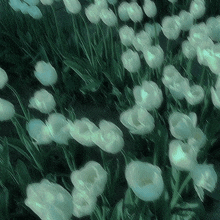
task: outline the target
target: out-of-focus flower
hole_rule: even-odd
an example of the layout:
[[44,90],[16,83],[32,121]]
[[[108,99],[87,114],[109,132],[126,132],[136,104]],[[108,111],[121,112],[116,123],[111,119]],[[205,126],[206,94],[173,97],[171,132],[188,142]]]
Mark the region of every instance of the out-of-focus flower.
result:
[[95,161],[88,161],[80,170],[76,170],[71,173],[71,177],[70,177],[73,184],[76,189],[82,192],[83,191],[88,193],[96,197],[102,194],[105,188],[105,187],[107,180],[107,173],[100,164]]
[[220,88],[213,89],[215,88],[211,87],[211,97],[213,105],[218,109],[220,109]]
[[49,63],[42,61],[37,62],[37,63],[35,67],[35,71],[34,73],[35,77],[39,80],[41,84],[45,86],[49,86],[55,84],[57,81],[57,73],[53,66]]
[[72,137],[74,139],[81,144],[85,146],[90,147],[95,145],[92,140],[92,135],[97,129],[98,131],[98,127],[88,119],[87,118],[83,118],[80,120],[75,120],[74,123],[72,121],[68,120],[69,124],[70,134]]
[[202,87],[198,85],[194,85],[190,87],[190,90],[186,91],[185,94],[185,98],[190,105],[196,105],[200,103],[201,103],[204,98],[205,93]]
[[130,46],[131,45],[134,38],[135,38],[135,34],[133,28],[130,27],[126,25],[122,26],[119,30],[119,34],[120,38],[122,44],[126,46]]
[[199,151],[202,147],[204,147],[205,144],[207,139],[205,134],[204,134],[200,128],[196,127],[193,132],[191,136],[187,141],[187,143],[191,146],[192,146],[195,151]]
[[73,210],[73,215],[77,217],[78,218],[85,217],[83,216],[91,215],[95,209],[96,208],[97,198],[96,196],[92,195],[87,191],[80,191],[74,188],[72,192],[72,196]]
[[198,19],[202,17],[205,13],[206,9],[204,1],[196,0],[194,1],[192,1],[190,5],[190,9],[189,10],[192,15],[194,19]]
[[133,38],[133,42],[132,40],[133,45],[137,51],[142,51],[145,46],[150,46],[152,42],[152,39],[146,31],[140,31],[140,32],[136,34],[137,35]]
[[35,5],[39,4],[39,0],[24,0],[25,2],[31,6],[37,6]]
[[69,129],[69,124],[65,117],[62,114],[58,113],[52,113],[54,114],[50,114],[46,122],[46,124],[48,128],[51,135],[53,141],[59,144],[68,144],[68,139],[72,138],[71,137]]
[[136,105],[133,108],[129,109],[128,110],[121,113],[120,118],[121,123],[126,127],[127,127],[132,134],[144,135],[149,133],[152,132],[155,126],[155,124],[153,116],[145,109]]
[[162,31],[164,35],[165,35],[167,39],[176,40],[179,36],[181,30],[181,26],[179,17],[177,16],[167,16],[163,18],[162,23]]
[[94,0],[95,5],[97,5],[98,6],[100,10],[104,8],[108,8],[108,2],[105,0]]
[[143,9],[146,15],[151,18],[155,17],[156,13],[157,15],[157,10],[156,6],[154,2],[150,0],[145,0],[143,7]]
[[168,87],[173,84],[173,82],[181,76],[181,75],[176,68],[172,65],[168,65],[164,67],[163,72],[163,76],[162,81],[165,86]]
[[183,141],[177,140],[172,140],[169,145],[169,158],[171,165],[175,167],[177,170],[184,171],[189,171],[193,169],[197,163],[197,151],[194,151],[192,147],[188,144],[181,142]]
[[146,162],[136,161],[131,161],[126,167],[125,171],[125,175],[127,182],[129,186],[133,191],[137,197],[144,201],[154,201],[158,199],[161,195],[163,191],[164,187],[164,184],[161,173],[161,169],[158,167]]
[[30,104],[27,106],[30,108],[34,108],[38,110],[42,113],[48,114],[49,113],[53,110],[55,109],[56,104],[54,99],[52,95],[44,89],[42,89],[34,93],[34,97],[31,98],[29,102]]
[[9,0],[9,5],[11,6],[14,11],[20,11],[20,9],[22,6],[22,2],[19,0]]
[[117,23],[117,18],[113,11],[111,9],[107,9],[103,8],[100,13],[100,17],[103,22],[108,26],[115,26]]
[[210,192],[213,192],[216,186],[217,180],[218,178],[213,166],[213,164],[197,164],[197,165],[190,173],[192,178],[194,182],[194,186],[197,193],[201,200],[202,202],[204,199],[204,193],[203,189],[205,189]]
[[196,56],[196,50],[191,43],[187,40],[185,40],[184,42],[183,40],[181,47],[182,47],[182,51],[185,57],[186,57],[191,60],[192,58],[193,60]]
[[181,140],[185,140],[191,137],[195,129],[197,120],[197,115],[194,113],[190,113],[189,116],[180,112],[174,112],[170,114],[168,122],[169,122],[169,126],[171,134],[177,139]]
[[100,20],[100,10],[99,6],[98,6],[94,4],[90,4],[86,9],[85,7],[85,14],[88,19],[91,23],[97,24]]
[[144,29],[148,35],[152,38],[158,37],[161,31],[161,25],[159,23],[155,22],[154,24],[147,23],[144,25]]
[[121,151],[121,150],[124,146],[123,134],[121,130],[115,125],[113,123],[102,120],[101,122],[100,120],[99,127],[100,129],[94,132],[92,136],[92,139],[94,143],[104,151],[113,154],[115,154]]
[[0,68],[0,89],[4,89],[3,88],[6,84],[8,81],[8,76],[4,69]]
[[128,70],[130,72],[137,72],[139,69],[141,65],[140,58],[137,52],[133,51],[130,49],[129,49],[123,53],[121,57],[124,68]]
[[188,12],[184,10],[181,10],[179,14],[181,29],[181,30],[186,31],[190,30],[191,26],[192,28],[193,22],[193,18],[192,14],[191,14]]
[[134,22],[140,22],[143,18],[143,13],[142,9],[138,4],[137,2],[131,2],[130,4],[129,2],[129,7],[127,9],[128,14],[130,19]]
[[218,17],[209,17],[206,22],[206,25],[208,30],[208,34],[211,39],[215,41],[220,41],[220,16],[216,16]]
[[141,107],[146,109],[148,111],[154,110],[159,108],[163,100],[163,97],[161,89],[158,86],[155,82],[151,81],[143,81],[141,86],[135,86],[133,90],[133,92],[136,104]]
[[4,99],[1,99],[0,97],[0,121],[4,121],[9,120],[14,116],[15,112],[14,105],[8,101]]
[[32,119],[27,123],[26,128],[29,134],[36,142],[36,144],[40,145],[49,144],[52,142],[52,138],[48,128],[44,122],[39,119]]
[[42,14],[40,10],[37,6],[30,6],[28,9],[28,14],[35,19],[39,19],[42,18],[43,15]]
[[118,1],[119,0],[107,0],[109,4],[115,5]]
[[155,46],[145,45],[143,49],[143,52],[146,63],[152,68],[154,69],[156,68],[160,68],[164,60],[164,53],[162,48],[158,45]]
[[23,2],[21,2],[20,9],[20,11],[24,14],[28,14],[29,5],[27,3]]
[[66,190],[61,186],[57,184],[49,182],[47,179],[43,179],[40,183],[37,183],[29,184],[26,191],[27,191],[27,198],[25,201],[25,205],[29,207],[36,214],[43,220],[68,220],[71,218],[72,214],[73,206],[72,201],[72,197],[67,190]]
[[168,0],[169,2],[174,4],[175,3],[179,0]]
[[54,1],[55,0],[40,0],[43,5],[52,5]]
[[129,8],[129,3],[127,2],[123,2],[119,5],[118,9],[118,13],[119,17],[122,21],[128,21],[130,18],[128,14],[128,13],[127,9]]
[[81,11],[82,7],[80,2],[77,0],[63,0],[65,6],[68,12],[75,14],[77,14]]

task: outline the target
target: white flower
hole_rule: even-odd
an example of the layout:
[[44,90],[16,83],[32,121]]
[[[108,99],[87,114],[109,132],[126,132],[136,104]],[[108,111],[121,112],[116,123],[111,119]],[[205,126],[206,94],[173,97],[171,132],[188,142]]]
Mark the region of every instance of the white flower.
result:
[[105,186],[107,182],[107,173],[100,164],[95,161],[88,161],[80,170],[76,170],[71,173],[71,180],[74,186],[77,190],[86,192],[96,197],[102,194],[105,188]]
[[8,101],[4,99],[1,99],[0,97],[0,121],[4,121],[9,120],[13,117],[14,117],[15,113],[14,105]]
[[141,65],[140,58],[137,52],[133,51],[130,49],[126,50],[128,51],[123,52],[123,53],[121,57],[124,68],[128,70],[128,71],[134,73],[132,72],[137,72],[139,69]]
[[34,212],[38,215],[40,219],[45,220],[68,220],[71,218],[72,214],[73,206],[72,201],[72,197],[67,190],[66,190],[61,186],[57,184],[49,182],[47,179],[43,179],[40,183],[37,183],[29,184],[26,191],[27,191],[27,198],[25,201],[25,205],[29,207]]
[[130,130],[131,133],[134,134],[143,135],[152,132],[155,126],[154,119],[150,113],[147,110],[136,105],[133,108],[129,109],[126,111],[121,113],[120,118],[121,123]]
[[131,45],[134,38],[135,38],[135,34],[133,28],[130,27],[126,25],[122,26],[119,30],[119,34],[120,38],[122,44],[126,46],[130,46]]
[[54,114],[50,114],[46,122],[46,124],[48,128],[51,135],[53,141],[59,144],[68,144],[68,139],[72,138],[71,137],[69,129],[69,124],[65,117],[62,114],[58,113],[52,113]]
[[37,6],[35,5],[39,4],[39,0],[23,0],[31,6]]
[[191,14],[188,12],[184,10],[181,10],[179,14],[180,21],[181,27],[180,26],[181,30],[186,31],[187,31],[192,27],[193,23],[193,18],[192,14]]
[[211,88],[211,97],[213,105],[218,109],[220,109],[220,88],[214,89],[212,86]]
[[156,6],[154,2],[149,0],[145,0],[145,2],[143,6],[143,9],[146,15],[150,18],[156,17],[154,16],[157,14],[157,10]]
[[188,117],[186,114],[185,114],[178,112],[173,112],[169,117],[169,123],[170,131],[173,136],[178,139],[183,140],[187,139],[191,137],[195,128],[197,120],[197,115],[194,113],[190,113]]
[[68,12],[75,14],[78,14],[81,10],[82,7],[80,2],[77,0],[63,0],[65,6]]
[[42,14],[40,10],[37,6],[30,6],[28,9],[28,14],[35,19],[39,19],[42,18],[43,15]]
[[146,23],[145,22],[144,29],[148,35],[152,38],[158,37],[161,31],[161,25],[159,23],[155,22],[154,24]]
[[218,17],[209,17],[206,22],[207,30],[208,30],[208,34],[211,39],[215,41],[220,41],[220,16],[216,16]]
[[22,2],[20,6],[20,11],[24,14],[28,14],[29,5],[24,2]]
[[201,86],[197,85],[192,85],[194,86],[191,86],[189,91],[186,91],[185,96],[185,98],[190,105],[196,105],[200,103],[201,103],[204,98],[205,94],[204,90]]
[[198,164],[190,173],[192,178],[194,182],[194,186],[197,193],[202,201],[204,200],[204,193],[203,189],[205,189],[210,192],[213,192],[216,186],[217,180],[218,178],[213,166],[213,164]]
[[44,89],[42,89],[34,93],[34,97],[32,97],[29,101],[30,104],[27,106],[30,108],[34,108],[38,110],[42,113],[48,114],[49,113],[53,110],[55,109],[56,104],[54,99],[52,95]]
[[194,19],[198,19],[202,17],[205,13],[206,9],[205,4],[203,1],[201,1],[195,0],[197,1],[192,1],[190,5],[190,9],[189,10],[192,15]]
[[118,12],[119,18],[123,21],[128,21],[130,18],[128,14],[127,8],[128,10],[129,6],[129,3],[127,2],[122,2],[118,7]]
[[140,22],[143,18],[143,13],[142,9],[138,4],[137,2],[132,2],[130,3],[129,4],[129,5],[127,9],[128,14],[130,18],[133,22]]
[[55,0],[40,0],[43,5],[52,5],[54,1]]
[[90,147],[95,145],[92,140],[92,136],[95,131],[98,130],[98,127],[88,119],[87,118],[83,118],[80,120],[75,120],[74,123],[69,120],[68,119],[69,124],[70,134],[72,137],[74,139],[81,144],[85,146]]
[[136,161],[131,161],[126,167],[125,171],[125,175],[127,182],[129,186],[133,191],[137,197],[144,201],[154,201],[158,199],[161,195],[163,191],[164,187],[164,183],[161,174],[161,169],[158,167],[146,162]]
[[115,154],[121,151],[121,150],[124,146],[123,134],[121,130],[115,125],[113,123],[102,120],[101,122],[100,120],[99,127],[100,129],[94,132],[92,136],[92,139],[94,143],[104,151],[113,154]]
[[180,31],[181,26],[179,18],[176,16],[167,16],[163,18],[162,23],[162,31],[164,35],[165,35],[167,39],[175,40],[179,37]]
[[38,61],[35,67],[35,71],[34,73],[35,77],[39,80],[41,84],[45,86],[49,86],[55,84],[57,80],[57,75],[56,71],[52,66],[50,63],[46,63],[43,61]]
[[88,19],[91,23],[97,24],[100,20],[100,10],[99,6],[98,6],[94,4],[90,4],[85,10],[85,14]]
[[22,6],[22,2],[19,0],[9,0],[9,4],[14,11],[20,11],[20,10]]
[[44,122],[39,119],[32,119],[27,123],[26,128],[29,134],[36,142],[36,144],[41,145],[46,144],[50,144],[52,142],[52,138],[48,128]]
[[8,81],[8,76],[6,72],[5,73],[5,69],[4,71],[1,67],[0,70],[0,89],[1,89],[5,86]]
[[105,0],[94,0],[95,5],[97,5],[100,9],[100,10],[104,8],[107,8],[108,6],[108,2]]
[[193,147],[188,144],[181,142],[183,141],[177,140],[172,140],[169,145],[169,158],[171,165],[175,167],[178,170],[185,171],[189,171],[193,169],[197,163],[197,159],[196,161],[197,155],[197,151],[193,149]]
[[143,52],[146,63],[152,68],[154,69],[156,68],[160,68],[164,60],[164,53],[162,49],[159,45],[153,46],[147,45],[143,48]]
[[133,92],[136,104],[144,108],[148,111],[150,111],[154,109],[158,109],[160,106],[163,100],[163,97],[161,89],[159,89],[159,88],[155,82],[151,81],[143,81],[141,86],[135,86],[133,90]]
[[142,51],[145,46],[150,46],[152,42],[152,39],[146,31],[139,31],[141,32],[137,33],[133,39],[132,44],[133,42],[133,45],[137,51]]
[[112,27],[110,26],[115,26],[117,23],[117,18],[113,11],[111,9],[107,9],[103,8],[100,13],[100,17],[101,19],[106,25]]
[[78,218],[85,217],[83,216],[91,215],[95,209],[96,208],[97,198],[96,196],[90,194],[89,192],[85,191],[80,191],[74,188],[72,192],[72,196],[73,210],[73,215],[77,217]]

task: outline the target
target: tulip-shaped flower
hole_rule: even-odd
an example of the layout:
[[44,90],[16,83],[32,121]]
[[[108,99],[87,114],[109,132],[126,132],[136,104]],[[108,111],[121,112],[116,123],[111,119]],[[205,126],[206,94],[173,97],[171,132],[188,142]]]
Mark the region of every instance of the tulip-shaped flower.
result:
[[194,182],[194,186],[196,191],[198,195],[202,202],[204,199],[204,193],[203,189],[205,189],[210,192],[213,192],[216,186],[217,180],[218,178],[213,166],[213,164],[197,164],[197,165],[190,173],[192,178]]
[[161,169],[158,167],[146,162],[136,161],[131,161],[126,167],[125,171],[125,175],[127,182],[129,186],[133,191],[137,197],[144,201],[154,201],[158,199],[161,195],[163,191],[164,187],[164,184],[161,173]]
[[8,101],[0,98],[0,121],[4,121],[9,120],[15,115],[15,112],[14,105]]
[[43,5],[52,5],[54,1],[55,0],[40,0]]
[[85,9],[85,14],[88,20],[92,23],[97,24],[100,20],[100,10],[99,6],[98,6],[95,4],[91,4],[86,8]]
[[193,22],[193,18],[192,14],[191,14],[188,12],[184,10],[181,10],[179,14],[181,29],[181,30],[186,31],[190,30],[191,26],[192,28]]
[[79,191],[88,193],[94,197],[96,197],[102,194],[105,188],[105,187],[107,180],[107,173],[100,164],[95,161],[88,161],[80,170],[76,170],[71,173],[71,180],[75,188]]
[[117,23],[117,18],[113,11],[110,9],[103,8],[100,12],[100,17],[103,22],[108,26],[111,27],[116,25]]
[[53,141],[59,144],[68,144],[68,139],[72,138],[71,137],[69,129],[69,124],[65,117],[61,114],[57,113],[52,113],[54,114],[50,114],[46,122],[46,124],[48,128],[51,135]]
[[50,63],[47,63],[43,61],[38,61],[35,67],[35,71],[34,73],[35,77],[39,80],[41,84],[45,86],[49,86],[55,84],[57,80],[57,73],[55,69],[54,69]]
[[159,108],[163,100],[163,97],[161,89],[159,89],[159,88],[155,82],[151,81],[143,81],[141,86],[136,86],[134,87],[133,92],[136,104],[141,107],[145,108],[148,111],[154,110]]
[[97,5],[100,9],[100,10],[104,8],[108,8],[108,4],[107,0],[94,0],[95,5]]
[[123,125],[129,129],[132,134],[136,134],[141,135],[147,134],[153,131],[153,130],[155,126],[154,119],[150,113],[145,109],[136,105],[131,109],[129,109],[121,114],[120,116],[120,120]]
[[68,220],[71,218],[73,210],[72,197],[67,190],[66,191],[63,187],[58,184],[52,183],[47,180],[48,179],[44,179],[39,183],[35,183],[28,185],[27,190],[27,198],[25,201],[25,205],[29,207],[34,212],[38,215],[40,219],[45,220]]
[[206,22],[206,25],[208,30],[208,34],[211,39],[215,41],[220,41],[220,16],[216,16],[218,17],[209,17]]
[[91,215],[95,209],[96,208],[97,198],[97,197],[87,191],[80,191],[75,188],[74,188],[72,192],[73,214],[75,216],[78,218],[85,217],[83,216]]
[[189,42],[191,41],[186,40],[184,41],[183,41],[181,46],[182,48],[182,52],[185,57],[191,60],[196,57],[197,53],[197,51],[195,47],[193,47],[193,45]]
[[8,77],[6,72],[4,72],[6,71],[1,68],[0,69],[0,89],[2,89],[8,81]]
[[197,163],[197,159],[196,161],[197,155],[197,150],[194,150],[194,148],[188,144],[186,144],[179,140],[174,140],[170,142],[169,147],[169,158],[171,165],[175,167],[177,170],[184,171],[189,171],[193,169]]
[[146,15],[150,18],[156,17],[154,16],[157,14],[157,10],[156,6],[154,2],[150,0],[145,0],[145,2],[143,6],[143,9]]
[[100,120],[99,127],[100,129],[93,133],[92,138],[93,142],[104,151],[110,153],[115,154],[121,151],[121,150],[124,146],[123,134],[122,132],[117,126],[110,122],[103,120],[101,122]]
[[203,0],[195,0],[191,2],[189,12],[190,10],[190,15],[191,13],[194,19],[198,19],[202,17],[205,13],[206,10],[205,3]]
[[158,37],[161,31],[161,25],[159,23],[155,22],[154,24],[146,23],[145,22],[144,28],[145,32],[152,38]]
[[79,143],[85,146],[90,147],[94,146],[95,145],[92,140],[92,136],[94,132],[98,130],[98,127],[88,119],[87,118],[83,118],[80,120],[75,120],[74,123],[69,120],[69,124],[70,134],[72,137],[74,139]]
[[162,49],[159,45],[153,46],[146,45],[143,49],[144,59],[145,57],[146,62],[150,67],[154,69],[156,68],[160,68],[164,60],[164,53]]
[[137,33],[135,37],[134,37],[132,42],[133,44],[133,45],[137,51],[142,51],[145,46],[149,46],[148,47],[151,45],[152,41],[152,39],[149,34],[145,31],[140,31],[142,32]]
[[41,11],[40,10],[37,6],[33,5],[34,6],[29,6],[28,11],[28,13],[32,18],[37,19],[43,18],[41,17],[43,16]]
[[129,2],[129,7],[127,9],[128,14],[130,18],[133,22],[140,22],[143,18],[143,13],[142,9],[138,4],[137,2],[131,2],[130,4]]
[[126,25],[125,25],[119,29],[119,33],[120,39],[122,44],[126,46],[130,46],[131,45],[133,40],[135,37],[134,30],[130,27]]
[[124,2],[121,3],[118,7],[118,12],[119,18],[123,21],[128,21],[130,18],[128,14],[128,9],[130,5],[129,4],[129,3],[124,1]]
[[140,58],[137,52],[135,52],[130,49],[129,49],[123,53],[121,57],[124,68],[128,70],[129,72],[134,73],[132,72],[137,72],[141,66]]
[[63,0],[65,6],[68,12],[75,14],[78,14],[81,10],[82,7],[80,2],[77,0]]
[[185,96],[185,98],[190,105],[196,105],[200,103],[201,103],[204,98],[205,93],[202,87],[198,85],[195,85],[191,86],[189,91],[186,91]]
[[191,137],[195,128],[197,121],[197,115],[194,113],[190,113],[189,116],[179,112],[173,112],[169,117],[169,123],[170,131],[173,136],[178,139],[183,140],[187,139]]
[[42,113],[48,114],[49,113],[53,110],[55,109],[56,104],[54,99],[52,95],[44,89],[38,90],[40,91],[35,92],[34,97],[31,98],[29,102],[30,104],[27,106],[30,108],[34,108],[38,110]]
[[212,86],[211,89],[211,97],[213,105],[218,109],[220,109],[220,87],[216,89],[215,90]]
[[32,119],[27,123],[26,128],[29,134],[36,142],[36,144],[42,145],[45,144],[50,144],[52,142],[52,138],[48,128],[44,122],[39,119]]

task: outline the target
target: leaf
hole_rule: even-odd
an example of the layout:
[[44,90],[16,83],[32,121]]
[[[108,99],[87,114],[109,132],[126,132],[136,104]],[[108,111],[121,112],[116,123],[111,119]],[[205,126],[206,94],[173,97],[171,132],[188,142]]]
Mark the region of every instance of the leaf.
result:
[[95,92],[99,89],[101,84],[102,84],[102,82],[98,80],[94,80],[96,81],[93,81],[86,85],[80,88],[80,91],[84,94],[88,92]]
[[8,212],[9,214],[8,208],[9,210],[9,192],[7,188],[5,187],[4,187],[0,189],[0,219],[9,219],[9,215]]
[[117,218],[117,220],[121,219],[121,218],[123,215],[123,208],[122,210],[123,204],[123,199],[121,199],[116,205],[112,213],[110,220],[116,220]]

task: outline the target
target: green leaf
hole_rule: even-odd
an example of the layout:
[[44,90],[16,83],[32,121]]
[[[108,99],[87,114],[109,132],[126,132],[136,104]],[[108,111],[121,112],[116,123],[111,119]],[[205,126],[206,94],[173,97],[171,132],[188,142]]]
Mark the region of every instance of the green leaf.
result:
[[122,210],[123,204],[123,199],[121,199],[116,205],[112,213],[110,220],[116,220],[117,218],[117,220],[121,219],[121,218],[123,215],[123,208]]
[[5,187],[4,187],[0,189],[0,219],[4,220],[9,219],[9,215],[8,212],[9,214],[8,208],[9,210],[9,192],[7,188]]

